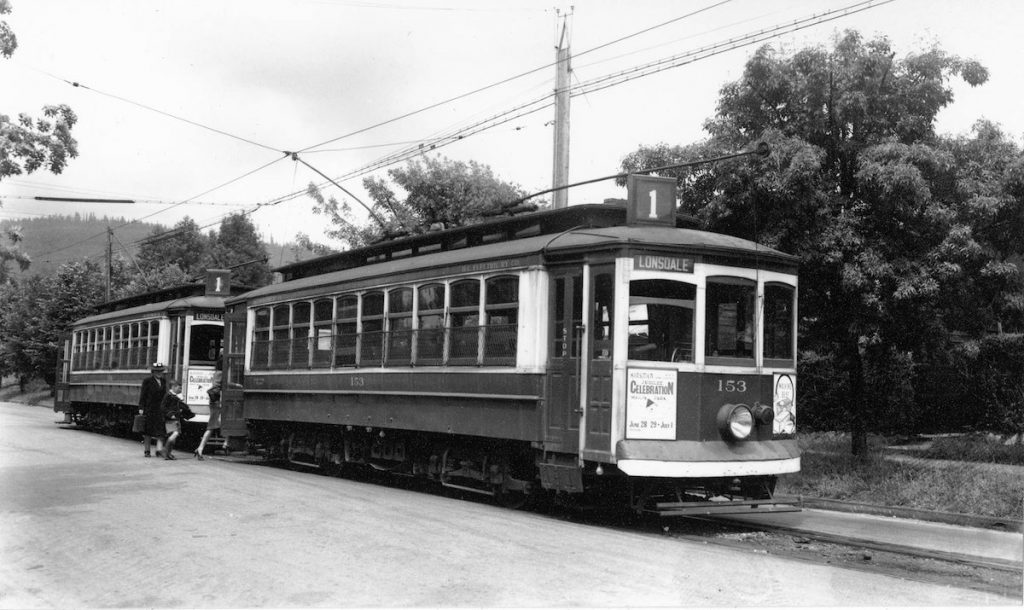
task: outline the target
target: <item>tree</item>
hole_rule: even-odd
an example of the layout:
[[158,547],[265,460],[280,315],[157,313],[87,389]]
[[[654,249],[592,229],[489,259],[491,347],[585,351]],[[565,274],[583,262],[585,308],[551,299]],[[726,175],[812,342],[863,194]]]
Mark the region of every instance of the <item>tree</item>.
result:
[[[486,212],[496,210],[503,204],[524,196],[526,192],[520,186],[500,180],[488,166],[473,162],[454,161],[441,156],[410,161],[405,167],[388,170],[388,177],[406,194],[403,199],[385,180],[372,177],[364,178],[364,185],[373,203],[370,207],[383,224],[357,225],[353,219],[351,206],[346,202],[339,202],[333,198],[326,199],[312,183],[308,191],[315,202],[314,213],[326,216],[333,227],[325,235],[343,242],[349,247],[356,247],[377,241],[392,233],[422,233],[432,228],[460,226],[480,222]],[[324,254],[326,247],[311,242],[307,236],[301,235],[297,238],[302,246]]]
[[4,338],[0,352],[0,369],[6,373],[15,373],[31,378],[39,378],[53,385],[61,350],[61,339],[74,321],[92,313],[92,308],[103,300],[103,274],[97,262],[85,261],[65,263],[53,277],[31,276],[16,287],[10,284],[0,288],[0,302],[5,304],[0,314],[0,337]]
[[832,48],[812,47],[787,56],[769,46],[761,47],[747,63],[743,77],[722,87],[716,115],[704,125],[711,138],[695,145],[644,147],[623,159],[623,170],[630,171],[744,149],[762,138],[771,145],[772,153],[764,159],[730,161],[667,174],[677,176],[682,205],[709,229],[754,239],[801,257],[801,339],[803,347],[835,357],[838,369],[848,373],[846,406],[855,454],[865,454],[868,421],[879,405],[869,405],[865,371],[869,363],[906,361],[901,354],[925,352],[942,344],[951,318],[942,316],[942,293],[966,275],[951,251],[963,201],[952,196],[957,179],[956,159],[934,132],[935,115],[954,98],[948,82],[956,76],[978,86],[988,78],[981,64],[952,56],[935,47],[897,59],[885,37],[866,42],[855,31],[838,35]]
[[1024,282],[1020,254],[1024,240],[1024,156],[1020,147],[991,122],[982,120],[973,125],[972,137],[963,136],[942,142],[944,148],[951,156],[956,175],[944,186],[949,192],[947,196],[956,202],[951,230],[943,246],[945,255],[962,272],[950,274],[952,296],[943,303],[945,315],[957,329],[977,339],[988,330],[1024,332]]
[[253,223],[246,214],[239,213],[228,216],[222,221],[218,232],[211,236],[208,268],[232,268],[232,284],[250,287],[261,287],[270,283],[271,276],[266,249]]
[[155,227],[148,238],[140,246],[136,261],[145,275],[153,276],[148,281],[150,285],[159,284],[163,287],[180,284],[169,284],[170,281],[179,281],[173,273],[165,281],[158,278],[174,265],[184,275],[199,276],[204,270],[204,262],[208,260],[208,252],[210,239],[203,235],[195,221],[185,216],[170,232]]
[[[194,283],[194,276],[183,271],[177,264],[173,263],[147,273],[126,274],[124,283],[117,283],[113,291],[113,301],[131,296],[152,292],[166,288],[176,287]],[[113,277],[118,277],[116,270]]]
[[10,242],[10,246],[0,241],[0,285],[5,285],[11,282],[11,278],[8,269],[9,262],[13,262],[17,263],[21,271],[25,271],[30,265],[30,259],[27,254],[20,250],[17,245],[22,239],[21,227],[13,226],[6,229],[3,236]]
[[[44,119],[36,120],[25,114],[20,114],[14,122],[9,116],[0,113],[0,180],[9,176],[30,173],[44,167],[56,175],[62,172],[68,160],[77,156],[77,143],[71,136],[71,130],[78,118],[67,105],[48,105],[43,108]],[[17,238],[8,234],[13,246],[0,246],[0,282],[8,281],[6,268],[9,262],[14,261],[24,270],[28,265],[28,258],[16,248]],[[5,20],[0,20],[0,55],[9,59],[17,47],[17,38]],[[11,8],[9,0],[0,0],[0,15],[10,14]]]

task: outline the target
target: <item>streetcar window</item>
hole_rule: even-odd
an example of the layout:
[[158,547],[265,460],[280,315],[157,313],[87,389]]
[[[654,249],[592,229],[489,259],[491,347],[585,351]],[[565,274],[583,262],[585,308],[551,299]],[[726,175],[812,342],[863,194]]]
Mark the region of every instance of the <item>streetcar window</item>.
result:
[[335,341],[334,364],[338,366],[355,366],[357,362],[358,316],[358,296],[346,296],[338,299],[335,329]]
[[359,366],[365,367],[374,366],[381,366],[383,358],[384,318],[384,293],[379,291],[364,294],[362,302],[362,312],[361,316]]
[[706,317],[705,344],[706,356],[713,358],[718,357],[752,359],[754,355],[754,323],[756,287],[752,281],[735,278],[709,278],[707,284],[705,313]]
[[268,369],[270,348],[270,338],[271,310],[268,308],[262,308],[255,311],[253,343],[253,351],[251,367],[257,370],[263,370]]
[[439,364],[443,361],[444,349],[444,308],[445,288],[444,284],[429,284],[418,289],[417,294],[418,319],[417,323],[418,329],[416,335],[416,362],[420,364]]
[[[245,336],[243,332],[236,332],[234,331],[230,333],[229,338],[230,343],[228,347],[228,350],[231,354],[240,355],[244,354],[245,346]],[[234,328],[242,328],[244,331],[244,324],[236,322]]]
[[630,282],[629,314],[629,331],[627,357],[633,360],[672,362],[693,362],[694,313],[696,288],[693,284],[669,280],[636,280]]
[[190,365],[198,364],[207,365],[213,365],[219,355],[223,337],[223,326],[215,324],[192,324],[190,332],[190,339],[188,349],[188,361]]
[[309,330],[310,328],[311,306],[310,302],[299,302],[292,305],[292,326],[290,336],[290,368],[308,368],[309,364],[310,346]]
[[764,359],[787,360],[790,365],[793,358],[793,333],[794,329],[795,291],[793,287],[782,284],[766,284],[765,289],[764,326]]
[[111,357],[109,363],[109,368],[114,369],[120,368],[119,367],[121,356],[121,325],[116,325],[112,327],[111,342]]
[[594,329],[593,358],[598,359],[612,359],[614,295],[614,277],[612,273],[600,273],[594,275],[594,302],[593,325]]
[[91,353],[89,361],[89,369],[98,369],[101,355],[101,333],[102,329],[97,328],[90,331],[90,349]]
[[400,365],[407,364],[411,361],[412,345],[412,331],[413,295],[413,288],[398,288],[388,291],[387,356],[387,365]]
[[486,322],[484,344],[484,362],[488,364],[515,364],[517,349],[518,323],[518,293],[519,281],[517,276],[501,276],[488,279],[485,283],[485,308]]
[[146,358],[143,364],[146,369],[152,363],[157,361],[159,332],[159,323],[156,321],[149,322],[148,343]]
[[449,357],[449,364],[476,364],[479,351],[480,315],[480,282],[474,279],[455,282],[451,285],[451,311],[449,335],[450,352]]
[[126,362],[126,367],[134,369],[139,367],[140,369],[138,360],[139,356],[140,329],[140,325],[137,321],[129,325],[129,353]]
[[270,349],[270,369],[288,367],[290,347],[290,305],[284,304],[273,307],[272,312],[272,323]]
[[110,327],[104,327],[102,330],[102,352],[99,369],[105,369],[109,367],[111,352],[111,341],[112,333]]
[[320,299],[313,303],[313,322],[314,326],[313,337],[313,353],[312,366],[317,367],[325,367],[330,366],[333,352],[333,338],[331,330],[331,326],[334,313],[332,299]]

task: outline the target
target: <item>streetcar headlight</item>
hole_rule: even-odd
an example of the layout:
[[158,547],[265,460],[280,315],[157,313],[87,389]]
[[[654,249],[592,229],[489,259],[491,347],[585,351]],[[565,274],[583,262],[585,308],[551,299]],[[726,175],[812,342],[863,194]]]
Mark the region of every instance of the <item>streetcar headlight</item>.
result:
[[748,438],[752,433],[754,426],[754,417],[750,409],[745,405],[741,405],[726,404],[720,410],[718,416],[718,423],[719,429],[723,436],[727,440],[743,440]]

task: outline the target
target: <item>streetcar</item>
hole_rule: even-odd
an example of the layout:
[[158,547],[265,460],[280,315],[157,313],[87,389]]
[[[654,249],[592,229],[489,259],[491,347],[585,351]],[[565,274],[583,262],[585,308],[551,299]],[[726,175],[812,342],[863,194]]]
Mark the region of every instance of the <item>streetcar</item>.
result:
[[54,411],[64,414],[64,422],[121,435],[130,431],[133,417],[138,408],[141,385],[154,363],[161,363],[167,367],[166,378],[181,383],[183,395],[196,417],[185,423],[186,427],[205,425],[209,418],[209,404],[207,395],[223,345],[224,325],[224,297],[231,295],[230,270],[208,270],[205,283],[179,286],[105,303],[97,307],[97,313],[74,322],[63,344],[63,355],[58,370]]
[[444,486],[516,504],[532,499],[616,496],[634,510],[665,515],[788,510],[793,500],[773,495],[778,475],[799,471],[801,457],[795,440],[798,259],[748,240],[694,229],[675,210],[675,179],[631,175],[627,200],[510,215],[472,225],[408,236],[280,267],[280,282],[226,299],[224,430],[236,447],[243,436],[250,447],[307,466],[333,470],[359,467],[431,480]]

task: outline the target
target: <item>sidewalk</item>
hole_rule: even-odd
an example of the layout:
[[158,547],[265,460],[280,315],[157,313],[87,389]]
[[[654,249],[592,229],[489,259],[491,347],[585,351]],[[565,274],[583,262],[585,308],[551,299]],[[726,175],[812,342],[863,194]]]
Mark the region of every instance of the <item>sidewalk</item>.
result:
[[987,560],[1004,565],[1024,565],[1024,533],[1006,532],[915,520],[864,514],[839,512],[814,509],[805,509],[796,513],[771,513],[729,516],[733,520],[753,525],[760,524],[783,528],[797,532],[819,533],[854,541],[881,541],[887,544],[921,550],[954,558],[959,557]]

